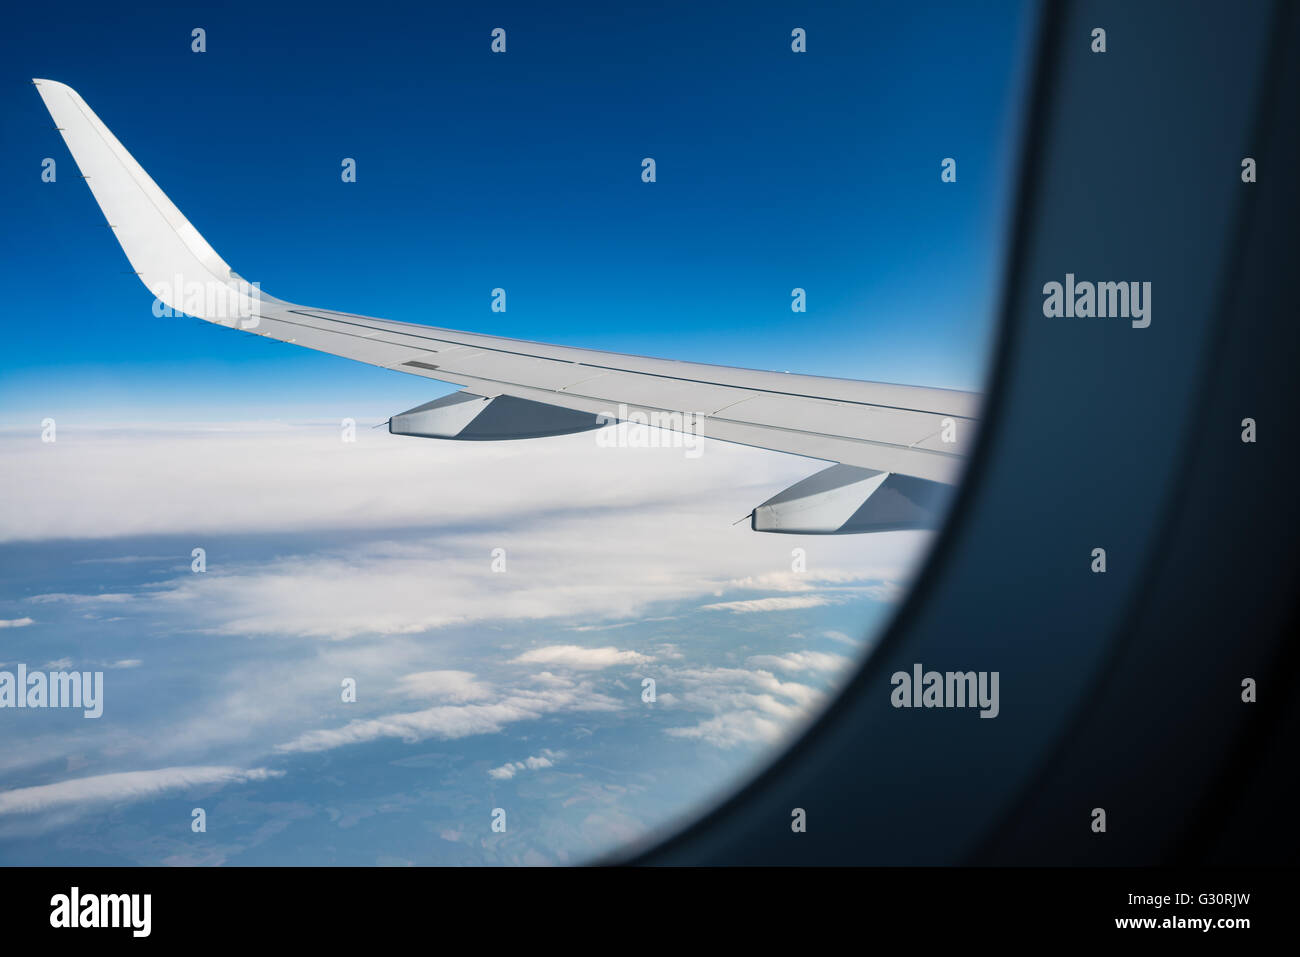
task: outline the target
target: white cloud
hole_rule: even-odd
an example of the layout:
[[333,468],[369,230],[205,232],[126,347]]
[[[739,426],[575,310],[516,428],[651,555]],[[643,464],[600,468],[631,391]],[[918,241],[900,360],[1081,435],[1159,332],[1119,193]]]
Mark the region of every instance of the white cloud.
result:
[[834,673],[846,670],[850,663],[848,658],[835,654],[812,651],[797,651],[779,655],[761,655],[751,656],[748,660],[748,664],[763,669],[773,669],[788,672],[799,672],[808,671]]
[[569,678],[556,675],[549,671],[541,671],[530,676],[530,682],[534,684],[552,687],[568,687],[571,682]]
[[284,773],[260,768],[248,769],[214,766],[174,767],[145,771],[113,773],[0,792],[0,814],[32,813],[54,808],[96,803],[136,801],[152,797],[167,791],[264,780],[280,776]]
[[529,650],[514,659],[514,663],[551,665],[579,670],[597,670],[619,665],[638,665],[654,660],[650,656],[609,646],[594,648],[571,645],[553,645]]
[[782,739],[806,720],[825,699],[825,693],[808,685],[778,679],[769,671],[732,668],[695,668],[673,673],[670,681],[682,689],[674,702],[674,709],[711,712],[715,715],[695,724],[665,729],[668,736],[698,740],[725,749],[748,744],[772,744]]
[[562,757],[561,753],[545,749],[540,755],[528,757],[522,761],[508,762],[500,767],[489,769],[488,775],[497,780],[509,780],[520,772],[527,770],[536,770],[554,766],[554,761]]
[[822,632],[822,636],[828,639],[844,644],[854,646],[861,644],[861,640],[850,636],[841,631],[835,630],[826,630]]
[[713,603],[702,606],[703,610],[727,611],[742,614],[794,610],[823,606],[834,603],[837,599],[833,596],[823,595],[808,595],[806,596],[783,596]]
[[540,718],[556,712],[609,711],[617,710],[623,706],[584,683],[567,682],[542,688],[517,688],[502,692],[492,701],[437,706],[420,711],[388,714],[374,718],[353,720],[342,727],[309,731],[276,748],[280,752],[317,752],[385,738],[397,738],[409,744],[430,738],[446,740],[499,732],[509,725]]
[[148,562],[176,561],[180,556],[176,555],[154,555],[150,556],[127,555],[120,556],[80,559],[76,564],[130,564]]
[[898,566],[860,560],[853,563],[853,567],[824,566],[812,571],[799,572],[787,571],[770,571],[733,578],[726,582],[726,588],[786,592],[809,592],[822,590],[829,586],[857,587],[863,583],[890,579],[898,574]]
[[[360,430],[355,444],[341,443],[337,428],[256,426],[136,433],[61,430],[59,443],[32,452],[28,438],[0,435],[0,454],[14,453],[20,465],[6,475],[8,508],[0,512],[0,540],[179,533],[200,546],[205,535],[373,528],[371,540],[232,566],[209,558],[206,574],[179,573],[136,594],[50,592],[30,601],[72,604],[106,612],[127,604],[134,616],[173,614],[191,631],[230,636],[269,635],[344,639],[377,635],[413,635],[476,622],[563,619],[574,629],[625,625],[682,602],[735,597],[735,590],[771,589],[773,596],[714,602],[706,609],[737,613],[803,609],[866,597],[907,573],[929,537],[924,533],[889,533],[818,540],[815,568],[802,575],[789,572],[790,539],[733,527],[734,514],[810,473],[816,465],[791,456],[710,442],[699,459],[687,460],[675,449],[600,449],[589,434],[515,443],[441,443]],[[576,496],[572,476],[585,473],[602,477]],[[492,573],[491,552],[505,547],[508,571]],[[418,540],[407,535],[412,526],[427,530]],[[177,461],[186,462],[183,482],[175,475]]]
[[7,628],[19,628],[33,625],[34,621],[30,616],[16,619],[0,619],[0,629]]
[[111,604],[130,602],[136,597],[128,593],[103,593],[90,595],[66,593],[48,593],[28,597],[27,601],[40,604],[63,603],[80,605],[89,604]]
[[863,590],[866,595],[874,601],[891,603],[899,601],[903,595],[904,589],[897,581],[888,580],[868,587]]
[[[677,603],[724,592],[727,572],[739,564],[758,566],[783,560],[781,545],[766,540],[743,542],[723,526],[705,530],[664,520],[654,533],[642,527],[647,518],[605,513],[541,517],[520,530],[493,529],[446,532],[418,542],[364,541],[333,553],[326,551],[224,567],[210,563],[204,576],[184,573],[135,595],[50,594],[38,600],[91,606],[102,600],[112,607],[134,601],[133,614],[171,612],[185,617],[188,629],[223,635],[281,635],[343,639],[369,634],[414,634],[482,621],[567,619],[582,626],[642,616],[655,603]],[[715,603],[704,608],[738,613],[806,608],[870,597],[868,585],[822,585],[832,593],[788,595]],[[492,573],[488,555],[502,540],[510,544],[507,574]],[[833,573],[837,582],[851,573]]]
[[[504,732],[495,760],[525,755],[556,761],[522,740],[555,715],[594,749],[602,732],[646,711],[635,686],[619,692],[611,679],[653,661],[669,736],[721,748],[755,747],[781,741],[824,700],[833,658],[797,657],[790,642],[768,643],[776,622],[751,613],[836,605],[833,624],[853,633],[856,605],[904,580],[929,537],[922,532],[817,539],[807,573],[789,573],[792,539],[732,526],[736,514],[817,469],[815,462],[710,443],[703,458],[686,461],[677,450],[597,449],[588,435],[510,444],[443,443],[359,433],[355,446],[339,443],[337,427],[95,435],[64,428],[48,462],[13,446],[31,468],[3,476],[10,507],[0,512],[0,542],[49,537],[179,536],[181,556],[132,593],[77,594],[60,581],[26,607],[42,606],[41,632],[61,616],[127,614],[145,632],[213,646],[218,638],[274,638],[225,643],[197,695],[181,710],[109,726],[43,733],[0,755],[0,766],[34,769],[62,755],[87,755],[87,774],[150,763],[252,767],[268,754],[321,752],[376,740],[452,740]],[[240,548],[236,563],[215,536],[260,532],[274,549]],[[322,718],[322,702],[336,704],[340,676],[356,677],[361,699]],[[117,667],[136,667],[143,647],[115,637]],[[189,573],[188,548],[209,546],[207,572]],[[490,769],[496,781],[528,771],[527,758]],[[699,640],[707,633],[729,631],[741,646]],[[506,548],[507,572],[492,572],[491,553]],[[744,661],[748,667],[708,667],[712,661]],[[601,478],[576,490],[577,473]],[[611,642],[593,648],[563,641]],[[486,764],[473,765],[480,785]]]
[[[815,470],[816,464],[792,457],[708,441],[700,458],[687,460],[680,449],[600,448],[591,432],[526,442],[439,442],[358,429],[355,443],[341,443],[337,424],[235,423],[222,428],[180,426],[164,429],[80,429],[61,423],[58,444],[33,443],[26,431],[0,431],[0,453],[6,462],[6,507],[0,515],[0,541],[57,538],[97,538],[183,532],[190,534],[341,528],[375,528],[523,520],[555,506],[588,510],[641,507],[675,500],[700,514],[723,493],[730,499],[725,520]],[[575,495],[574,474],[601,476]]]
[[456,702],[479,700],[490,696],[492,692],[489,686],[478,681],[472,673],[463,671],[449,670],[427,671],[405,675],[398,680],[398,691],[406,697],[435,698]]
[[700,740],[723,749],[728,749],[744,744],[774,744],[780,741],[788,730],[785,724],[753,710],[745,710],[727,713],[702,721],[696,725],[667,729],[666,733],[672,737]]

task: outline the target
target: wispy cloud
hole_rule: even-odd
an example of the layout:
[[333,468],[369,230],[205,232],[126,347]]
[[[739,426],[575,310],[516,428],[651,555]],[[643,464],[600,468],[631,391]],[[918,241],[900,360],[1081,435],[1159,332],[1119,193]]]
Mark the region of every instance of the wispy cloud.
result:
[[842,631],[831,629],[822,631],[822,637],[845,645],[856,646],[862,644],[862,639],[852,637]]
[[401,677],[398,682],[398,692],[407,697],[434,698],[457,702],[479,700],[490,696],[492,692],[490,686],[479,681],[469,672],[454,670],[416,672]]
[[247,769],[216,766],[173,767],[144,771],[113,773],[0,792],[0,814],[35,813],[49,809],[107,802],[123,802],[143,800],[168,791],[264,780],[280,776],[283,772],[261,768]]
[[[805,609],[867,597],[907,573],[925,533],[885,533],[865,543],[856,537],[817,541],[809,573],[789,572],[791,540],[731,526],[736,508],[759,501],[810,471],[807,460],[712,442],[700,459],[687,460],[674,449],[601,449],[588,434],[525,443],[439,443],[361,432],[354,444],[339,442],[338,429],[278,427],[131,435],[69,434],[55,449],[0,435],[0,454],[12,449],[31,469],[15,469],[9,507],[0,516],[0,541],[57,536],[107,536],[181,531],[198,546],[205,535],[296,530],[366,528],[372,540],[234,566],[210,555],[205,574],[178,573],[136,593],[79,594],[56,590],[28,599],[35,604],[67,604],[106,614],[129,605],[133,615],[184,617],[187,630],[228,636],[275,635],[343,640],[368,635],[413,635],[477,622],[564,619],[574,628],[603,628],[662,613],[657,607],[714,597],[704,609],[738,614]],[[582,470],[605,478],[575,502],[571,475]],[[384,536],[386,527],[407,532],[413,525],[429,530],[420,540]],[[174,483],[170,466],[179,456],[188,462],[185,483]],[[505,571],[494,571],[491,554],[505,550]],[[384,475],[383,494],[376,494],[375,475]],[[437,494],[430,495],[430,475],[439,476]],[[522,488],[517,477],[526,465],[529,482]]]
[[552,645],[529,650],[514,659],[515,664],[538,664],[580,670],[597,670],[619,665],[638,665],[652,661],[654,657],[627,650],[620,650],[611,646],[589,648],[575,645]]
[[522,771],[535,770],[552,767],[556,761],[562,757],[562,753],[544,749],[540,755],[531,756],[521,761],[509,762],[501,766],[491,769],[486,773],[495,780],[509,780]]
[[35,623],[33,618],[26,617],[15,619],[0,619],[0,629],[7,628],[19,628],[29,626]]
[[804,609],[832,604],[839,600],[835,596],[823,595],[805,595],[801,596],[781,596],[713,603],[702,606],[702,610],[727,611],[740,614],[746,614]]
[[387,714],[376,718],[354,720],[338,728],[308,731],[275,749],[282,752],[317,752],[385,738],[395,738],[410,743],[432,738],[448,740],[498,732],[512,724],[533,720],[558,712],[616,711],[623,705],[582,682],[552,680],[539,688],[515,688],[497,692],[492,700],[469,703],[441,705],[418,711]]
[[[66,759],[69,773],[101,774],[67,790],[8,792],[9,807],[57,806],[64,795],[152,794],[172,781],[221,783],[280,756],[317,754],[378,741],[451,741],[500,734],[440,751],[478,755],[461,766],[479,782],[517,780],[559,761],[539,745],[589,749],[612,739],[688,751],[671,739],[732,751],[724,763],[781,740],[820,706],[842,660],[802,638],[790,640],[791,622],[762,612],[827,608],[816,620],[852,633],[864,600],[906,575],[927,537],[919,533],[805,541],[731,526],[737,512],[816,468],[784,456],[714,445],[693,462],[669,450],[599,450],[584,435],[494,449],[362,435],[354,448],[339,443],[336,430],[281,431],[99,437],[60,431],[58,468],[43,463],[18,483],[15,507],[0,515],[0,541],[42,537],[171,534],[171,544],[123,545],[120,552],[137,556],[176,548],[178,560],[103,579],[88,565],[17,608],[42,616],[31,639],[69,623],[87,634],[85,620],[127,614],[143,633],[202,645],[212,665],[183,708],[165,701],[104,727],[46,730],[0,754],[0,765],[40,782],[51,762]],[[166,652],[143,654],[132,629],[105,629],[103,639],[41,648],[29,660],[65,655],[104,667],[139,668],[142,657],[163,682],[176,665]],[[577,469],[605,475],[599,493],[575,501],[571,475]],[[660,697],[651,711],[629,673],[655,676]],[[183,484],[163,466],[183,450],[196,456]],[[101,773],[165,763],[155,782]],[[208,546],[207,571],[192,575],[185,557],[192,546]],[[808,547],[808,572],[789,572],[793,544]],[[332,763],[294,757],[291,773],[309,775]],[[358,701],[343,704],[336,691],[345,676],[357,680]],[[103,487],[69,477],[107,467]],[[18,815],[6,826],[26,834],[39,821]],[[256,530],[270,547],[248,545],[243,530]],[[505,571],[494,571],[492,554],[505,549]],[[5,645],[19,647],[26,635],[12,632]],[[700,641],[706,631],[735,641]],[[58,507],[44,507],[46,484]],[[121,673],[126,688],[143,676]]]
[[778,679],[769,671],[733,668],[698,668],[681,670],[673,675],[673,683],[682,689],[673,706],[684,710],[712,712],[713,716],[691,725],[668,728],[665,733],[673,737],[699,740],[727,750],[741,745],[772,744],[780,740],[808,718],[825,699],[825,693],[808,685]]
[[747,660],[750,665],[763,669],[791,672],[803,672],[807,671],[832,673],[845,670],[849,664],[849,659],[835,654],[812,651],[796,651],[780,655],[760,655],[752,656]]
[[75,605],[106,604],[118,604],[133,601],[136,597],[128,593],[109,593],[87,594],[63,593],[46,593],[32,596],[26,599],[32,603],[45,604],[65,603]]
[[[342,442],[338,426],[236,423],[220,430],[195,427],[141,431],[60,428],[58,444],[35,443],[27,433],[0,432],[0,453],[6,461],[6,508],[0,516],[0,541],[58,538],[100,538],[167,533],[222,534],[230,532],[478,524],[529,518],[557,505],[595,510],[625,508],[677,501],[679,510],[699,513],[724,497],[731,499],[718,517],[727,526],[737,512],[809,473],[807,460],[710,442],[701,458],[687,460],[679,449],[600,448],[590,433],[519,443],[442,443],[359,429],[353,442]],[[575,501],[573,474],[602,475]],[[184,481],[176,481],[176,462],[186,462]],[[430,476],[438,476],[437,494],[431,494]]]

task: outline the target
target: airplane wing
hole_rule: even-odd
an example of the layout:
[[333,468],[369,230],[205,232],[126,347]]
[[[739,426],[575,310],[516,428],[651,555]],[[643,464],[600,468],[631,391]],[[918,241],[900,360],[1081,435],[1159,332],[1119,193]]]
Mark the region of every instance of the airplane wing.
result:
[[953,484],[974,437],[979,395],[957,391],[725,367],[540,343],[374,318],[275,299],[231,270],[75,91],[54,80],[33,81],[134,271],[160,304],[175,312],[285,342],[462,387],[462,391],[392,417],[388,427],[396,434],[467,440],[495,440],[563,434],[626,420],[836,463],[754,508],[750,522],[755,530],[817,534],[883,530],[930,525],[946,486]]

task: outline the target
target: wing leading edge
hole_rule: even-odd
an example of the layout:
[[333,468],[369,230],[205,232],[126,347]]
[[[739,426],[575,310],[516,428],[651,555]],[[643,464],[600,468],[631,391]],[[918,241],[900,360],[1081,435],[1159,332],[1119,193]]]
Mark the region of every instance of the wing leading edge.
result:
[[389,429],[400,434],[469,439],[498,439],[560,434],[619,420],[644,422],[708,437],[838,463],[815,477],[810,496],[796,494],[810,478],[754,509],[751,526],[762,531],[844,532],[921,525],[917,509],[894,508],[864,520],[862,508],[844,510],[858,492],[881,499],[902,496],[910,502],[935,501],[933,489],[917,495],[916,488],[954,483],[973,439],[980,396],[957,391],[742,369],[561,346],[394,321],[301,305],[274,298],[233,272],[74,90],[62,83],[39,79],[33,81],[132,267],[154,297],[170,310],[265,337],[463,387],[458,401],[430,403],[392,418]]

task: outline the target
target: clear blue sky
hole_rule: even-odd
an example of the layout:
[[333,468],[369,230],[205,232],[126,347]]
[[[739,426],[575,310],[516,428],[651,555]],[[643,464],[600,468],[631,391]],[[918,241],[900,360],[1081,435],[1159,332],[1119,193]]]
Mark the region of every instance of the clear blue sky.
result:
[[[228,418],[237,414],[388,414],[429,398],[428,382],[209,327],[195,320],[157,320],[31,85],[34,76],[73,85],[227,261],[272,294],[304,303],[476,331],[716,363],[979,390],[1007,183],[1019,5],[826,5],[811,13],[784,4],[675,5],[559,11],[526,5],[367,5],[282,12],[267,4],[195,5],[180,3],[118,7],[21,4],[7,14],[0,180],[7,227],[0,235],[6,294],[0,400],[6,426],[56,412],[75,419]],[[958,158],[958,184],[940,183],[940,159]],[[792,287],[808,289],[807,315],[789,311]],[[489,31],[508,29],[508,53],[489,52]],[[508,289],[508,313],[489,312],[489,291]],[[808,30],[808,54],[789,51],[793,26]],[[358,183],[340,182],[342,157],[358,160]],[[640,182],[640,160],[657,159],[658,183]],[[190,52],[192,27],[207,29],[207,53]],[[58,182],[41,183],[41,160],[57,159]]]

